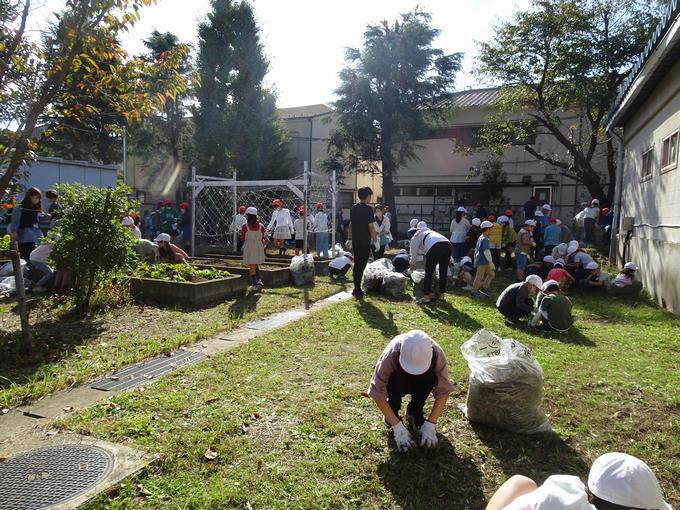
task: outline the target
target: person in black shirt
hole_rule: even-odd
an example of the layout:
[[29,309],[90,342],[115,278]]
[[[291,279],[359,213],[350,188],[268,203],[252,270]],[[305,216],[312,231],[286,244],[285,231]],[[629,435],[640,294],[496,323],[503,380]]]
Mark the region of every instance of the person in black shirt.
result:
[[354,286],[353,295],[358,298],[363,297],[364,293],[361,289],[361,282],[364,270],[367,264],[370,253],[371,246],[379,245],[374,223],[375,219],[373,209],[367,204],[370,200],[373,194],[371,187],[363,187],[358,190],[358,195],[360,202],[354,205],[351,209],[348,236],[352,241],[352,249],[354,256],[354,261],[353,278]]

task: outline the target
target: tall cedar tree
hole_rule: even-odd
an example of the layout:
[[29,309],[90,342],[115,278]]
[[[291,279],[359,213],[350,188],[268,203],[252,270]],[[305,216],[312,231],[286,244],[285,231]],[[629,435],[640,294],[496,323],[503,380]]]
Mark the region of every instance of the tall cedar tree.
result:
[[[498,24],[493,40],[480,44],[480,73],[504,84],[497,106],[497,112],[483,131],[480,147],[500,155],[509,142],[508,131],[535,129],[554,138],[564,148],[560,153],[549,153],[527,144],[524,149],[535,158],[557,167],[564,175],[584,184],[592,197],[600,199],[603,205],[612,203],[616,170],[615,151],[611,138],[604,133],[604,121],[626,72],[646,43],[659,18],[659,2],[635,0],[534,0],[531,9],[516,13],[512,21]],[[598,172],[598,160],[606,165],[606,175]],[[515,119],[528,111],[523,127]],[[564,112],[575,112],[577,116],[566,116]]]
[[194,146],[198,168],[202,173],[218,176],[230,176],[235,169],[239,179],[267,179],[290,176],[290,165],[288,157],[289,139],[282,122],[276,112],[275,96],[262,85],[270,64],[264,56],[258,28],[252,8],[246,1],[212,0],[212,10],[207,20],[199,25],[199,43],[198,70],[200,77],[197,93],[198,106],[194,110],[195,127]]
[[431,27],[431,15],[416,9],[400,16],[402,20],[389,24],[386,20],[377,25],[369,25],[365,31],[363,49],[347,48],[345,58],[348,65],[340,72],[341,84],[335,93],[339,98],[333,105],[340,115],[337,129],[330,135],[329,155],[324,164],[326,170],[376,172],[383,174],[383,201],[392,209],[392,229],[396,232],[397,221],[394,203],[394,175],[406,162],[418,159],[417,147],[413,142],[428,130],[439,111],[436,104],[451,93],[456,74],[461,68],[462,53],[448,54],[431,46],[440,31]]

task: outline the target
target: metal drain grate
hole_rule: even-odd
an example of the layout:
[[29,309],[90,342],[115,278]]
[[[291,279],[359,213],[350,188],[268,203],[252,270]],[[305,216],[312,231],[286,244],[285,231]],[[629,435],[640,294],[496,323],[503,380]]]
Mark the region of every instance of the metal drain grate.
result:
[[20,454],[0,464],[0,510],[27,510],[42,509],[58,503],[62,503],[73,498],[81,495],[93,487],[111,472],[114,460],[110,453],[97,446],[68,444],[60,446],[43,448]]
[[288,311],[274,314],[266,319],[249,323],[245,326],[249,329],[252,329],[266,331],[280,327],[301,318],[306,315],[306,312],[300,311]]
[[119,391],[132,388],[169,372],[179,367],[194,363],[207,357],[200,352],[188,351],[179,351],[169,356],[161,356],[139,364],[129,367],[104,378],[97,380],[92,383],[91,388],[104,391]]

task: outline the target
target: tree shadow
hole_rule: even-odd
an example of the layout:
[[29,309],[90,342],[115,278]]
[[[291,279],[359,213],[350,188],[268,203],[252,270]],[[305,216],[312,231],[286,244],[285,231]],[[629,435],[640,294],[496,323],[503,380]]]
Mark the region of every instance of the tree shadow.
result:
[[365,299],[363,299],[357,302],[357,310],[367,324],[372,327],[380,330],[385,337],[391,338],[399,334],[398,328],[394,322],[393,313],[389,310],[386,315],[377,307]]
[[425,314],[432,318],[446,323],[458,325],[470,330],[478,330],[483,328],[484,326],[476,320],[471,317],[467,314],[455,309],[451,303],[447,300],[443,301],[434,301],[429,304],[422,307]]
[[532,478],[540,483],[549,475],[563,473],[581,476],[586,476],[589,470],[587,462],[556,433],[545,433],[529,435],[514,433],[493,427],[478,424],[470,423],[478,438],[492,451],[494,456],[499,462],[503,471],[508,477],[518,473]]
[[230,316],[240,319],[247,313],[255,311],[257,307],[257,304],[261,298],[261,294],[249,292],[243,295],[239,295],[231,304],[228,309]]
[[392,451],[388,460],[378,466],[378,474],[384,485],[392,494],[399,507],[406,509],[482,509],[485,505],[485,498],[481,486],[481,476],[473,460],[457,456],[453,446],[445,436],[439,435],[439,445],[431,450],[418,447],[404,454],[397,454],[393,439],[390,434],[389,442]]
[[78,346],[89,343],[104,330],[102,323],[97,317],[80,316],[76,318],[47,319],[31,323],[31,330],[34,343],[34,349],[29,355],[21,357],[16,356],[17,344],[21,338],[21,333],[19,329],[0,332],[0,388],[9,385],[11,381],[18,382],[33,375],[41,369],[44,364],[57,362],[61,359],[74,353]]

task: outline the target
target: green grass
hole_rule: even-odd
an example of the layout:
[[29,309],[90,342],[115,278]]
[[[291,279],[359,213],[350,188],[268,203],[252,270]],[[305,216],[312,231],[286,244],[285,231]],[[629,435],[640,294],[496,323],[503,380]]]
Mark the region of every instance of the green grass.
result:
[[201,339],[218,332],[231,330],[251,320],[268,315],[279,310],[300,306],[307,300],[313,302],[342,290],[342,286],[322,278],[314,287],[306,288],[287,287],[266,289],[259,298],[250,295],[201,309],[164,308],[126,304],[89,317],[76,317],[66,314],[63,299],[56,296],[31,301],[31,321],[37,348],[29,360],[18,360],[14,355],[14,346],[19,337],[19,318],[11,302],[6,300],[0,307],[0,407],[7,408],[32,401],[45,395],[92,379],[121,367]]
[[[645,459],[657,473],[669,503],[680,506],[680,409],[679,320],[644,301],[623,301],[577,294],[573,298],[578,328],[566,335],[551,336],[506,328],[491,302],[479,302],[459,294],[447,296],[447,303],[429,307],[371,297],[360,303],[352,300],[322,310],[305,319],[258,338],[239,348],[168,376],[141,390],[123,393],[60,424],[64,428],[145,449],[159,457],[140,478],[126,482],[117,492],[98,497],[88,508],[272,508],[276,509],[341,508],[434,508],[481,509],[492,492],[511,474],[522,473],[540,480],[556,472],[585,476],[593,459],[607,451],[622,450]],[[412,328],[424,329],[442,345],[449,359],[450,373],[456,385],[439,425],[440,445],[435,451],[416,450],[405,455],[397,455],[374,403],[359,394],[366,389],[377,357],[390,337]],[[469,424],[455,405],[466,400],[468,370],[459,346],[481,327],[528,344],[544,368],[544,406],[557,435],[524,436]],[[207,462],[202,455],[210,445],[219,452],[216,460]]]

